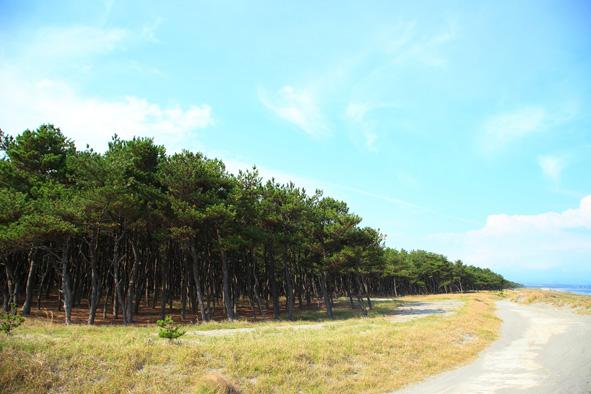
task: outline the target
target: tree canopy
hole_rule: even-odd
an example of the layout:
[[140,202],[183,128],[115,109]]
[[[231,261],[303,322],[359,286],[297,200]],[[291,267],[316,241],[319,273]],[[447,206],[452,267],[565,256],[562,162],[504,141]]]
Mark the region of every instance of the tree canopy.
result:
[[268,312],[278,319],[283,312],[288,319],[294,319],[294,308],[310,306],[314,300],[322,302],[329,317],[333,317],[332,304],[335,297],[348,296],[352,306],[366,312],[371,306],[371,295],[396,295],[451,292],[502,288],[515,285],[490,270],[450,261],[444,256],[420,250],[409,251],[386,248],[380,230],[361,226],[362,218],[351,212],[346,203],[324,195],[320,190],[310,193],[295,185],[262,179],[256,168],[230,174],[222,161],[189,151],[167,155],[164,148],[148,138],[121,139],[115,135],[105,153],[97,153],[90,149],[80,150],[53,125],[43,125],[36,130],[27,130],[13,138],[0,132],[0,262],[2,268],[0,279],[5,311],[12,302],[22,304],[23,314],[29,314],[35,293],[38,304],[57,296],[68,324],[74,307],[88,307],[88,324],[94,323],[99,305],[103,305],[103,316],[128,324],[145,308],[159,308],[162,317],[177,304],[183,316],[190,315],[197,321],[206,321],[219,314],[230,320],[237,317],[238,305],[247,305],[254,318]]

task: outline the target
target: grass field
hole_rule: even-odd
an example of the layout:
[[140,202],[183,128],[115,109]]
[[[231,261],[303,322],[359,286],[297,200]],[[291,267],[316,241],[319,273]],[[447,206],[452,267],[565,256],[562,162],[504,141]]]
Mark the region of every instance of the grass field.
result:
[[555,291],[523,288],[510,291],[504,291],[503,293],[506,298],[512,301],[524,304],[539,303],[544,303],[562,307],[569,307],[574,308],[576,312],[586,314],[591,314],[591,296]]
[[[374,310],[369,317],[359,318],[347,310],[347,304],[342,301],[337,309],[338,320],[319,323],[320,311],[305,312],[296,323],[283,321],[260,323],[237,322],[187,326],[188,333],[176,342],[170,343],[157,337],[156,327],[90,326],[79,325],[69,326],[30,319],[10,337],[0,336],[0,386],[5,393],[20,392],[172,392],[176,393],[215,392],[214,387],[233,385],[244,393],[334,392],[345,393],[359,392],[378,393],[397,388],[472,359],[496,337],[501,323],[494,313],[494,303],[499,297],[492,292],[449,296],[444,299],[463,300],[464,304],[454,314],[426,317],[402,323],[393,323],[389,318],[396,307],[410,301],[441,300],[441,296],[428,296],[376,301]],[[237,329],[233,335],[201,335],[197,331]],[[318,326],[310,329],[296,329],[311,324]]]

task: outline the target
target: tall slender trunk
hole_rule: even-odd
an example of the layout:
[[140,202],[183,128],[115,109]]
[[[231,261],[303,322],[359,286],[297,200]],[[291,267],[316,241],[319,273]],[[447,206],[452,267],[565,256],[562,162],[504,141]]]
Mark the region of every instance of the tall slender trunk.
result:
[[321,281],[320,279],[321,289],[327,314],[327,315],[330,319],[334,319],[333,309],[332,305],[332,301],[328,291],[328,289],[326,277],[326,273],[322,271],[321,276]]
[[291,274],[290,269],[290,265],[288,249],[286,245],[285,251],[284,272],[285,276],[287,305],[287,312],[289,321],[294,319],[293,313],[294,307],[294,296],[293,283]]
[[95,321],[97,307],[98,303],[99,293],[99,283],[97,263],[97,257],[96,255],[98,247],[98,231],[93,232],[93,238],[89,246],[89,263],[91,270],[91,283],[90,300],[88,322],[89,325],[93,325]]
[[27,316],[30,314],[32,298],[32,294],[33,290],[32,287],[35,270],[36,267],[35,262],[35,254],[34,249],[31,249],[28,254],[29,270],[27,278],[25,293],[25,300],[22,309],[22,315]]
[[203,299],[201,288],[199,272],[199,263],[196,249],[193,241],[191,241],[190,249],[192,258],[192,267],[193,277],[195,284],[195,289],[197,300],[198,305],[201,318],[202,321],[208,321],[208,315],[206,314]]
[[7,258],[5,264],[6,284],[8,292],[8,309],[10,309],[12,304],[16,304],[16,288],[14,272],[15,271],[10,258]]
[[160,309],[161,319],[164,319],[166,314],[166,304],[169,295],[168,286],[169,279],[168,278],[170,270],[168,266],[169,264],[169,256],[171,247],[169,243],[167,250],[161,257],[160,267],[161,273],[161,288],[160,290],[161,294],[160,305]]
[[347,294],[350,301],[350,305],[353,310],[354,307],[354,302],[351,287],[352,289],[353,285],[352,273],[349,273],[349,279],[347,287]]
[[42,261],[45,268],[39,282],[37,294],[37,309],[41,309],[41,299],[43,294],[43,290],[46,278],[50,275],[47,274],[49,273],[51,268],[51,264],[47,262],[50,256],[46,255],[47,256],[44,256]]
[[307,307],[311,307],[312,303],[312,296],[313,286],[313,281],[310,281],[310,279],[306,274],[305,282],[306,280],[307,285],[305,288],[305,293],[306,305]]
[[364,290],[366,297],[368,305],[368,307],[371,311],[372,307],[372,304],[369,292],[369,287],[368,289],[367,281],[362,277],[361,279]]
[[69,254],[70,242],[69,237],[65,242],[62,248],[61,264],[62,276],[62,283],[63,303],[65,315],[65,324],[69,325],[72,323],[71,318],[72,307],[73,301],[71,285],[71,280],[69,272]]
[[187,256],[183,253],[181,258],[180,281],[181,308],[181,320],[186,320],[187,298],[187,287],[188,289],[187,282]]
[[121,259],[119,255],[119,244],[123,236],[115,236],[113,250],[113,258],[112,262],[113,266],[113,275],[114,283],[115,295],[113,303],[113,318],[116,319],[118,312],[118,307],[120,305],[124,324],[127,324],[127,318],[122,283],[122,278],[120,278],[120,267]]
[[5,276],[4,275],[0,275],[0,287],[2,288],[2,292],[3,300],[2,309],[4,312],[8,312],[9,304],[9,297],[10,299],[8,288],[6,283],[4,282],[7,280],[4,280]]
[[138,256],[136,248],[133,239],[131,241],[131,246],[133,257],[132,266],[131,271],[129,277],[127,290],[126,309],[126,323],[133,323],[133,315],[135,311],[136,295],[136,285],[138,266]]
[[272,301],[273,305],[273,318],[276,320],[280,318],[280,310],[279,297],[276,279],[275,274],[275,261],[272,248],[267,249],[268,271],[268,279],[270,284]]
[[368,310],[363,299],[362,295],[362,291],[363,287],[361,281],[359,273],[355,273],[356,288],[357,300],[361,309],[361,310],[364,315],[368,315]]
[[258,307],[260,315],[261,315],[265,314],[263,312],[261,300],[259,294],[260,287],[259,284],[256,267],[256,262],[253,251],[252,250],[250,251],[252,264],[253,273],[252,271],[253,281],[253,294],[255,298],[256,303]]
[[223,285],[223,299],[226,312],[227,319],[231,321],[234,319],[234,310],[230,292],[229,275],[229,271],[224,248],[222,242],[222,240],[219,229],[216,228],[216,234],[220,251],[220,256],[222,265]]

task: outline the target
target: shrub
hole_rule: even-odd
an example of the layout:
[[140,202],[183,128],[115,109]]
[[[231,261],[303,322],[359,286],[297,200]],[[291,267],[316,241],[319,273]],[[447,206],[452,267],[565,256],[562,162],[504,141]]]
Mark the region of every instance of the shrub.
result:
[[186,331],[182,330],[180,326],[176,324],[170,315],[167,315],[164,320],[159,320],[156,322],[159,328],[159,334],[158,334],[160,338],[166,338],[172,341],[172,340],[180,337],[186,333]]
[[7,335],[11,335],[12,330],[20,326],[24,321],[23,317],[17,313],[17,309],[15,304],[12,304],[9,312],[2,312],[0,315],[0,331],[4,332]]

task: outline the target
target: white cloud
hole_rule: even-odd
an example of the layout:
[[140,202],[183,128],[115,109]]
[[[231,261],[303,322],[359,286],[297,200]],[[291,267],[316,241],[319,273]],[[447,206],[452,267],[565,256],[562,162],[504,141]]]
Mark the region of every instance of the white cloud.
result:
[[263,89],[258,89],[258,97],[262,104],[276,115],[281,118],[295,125],[309,135],[315,137],[319,137],[329,135],[330,131],[321,112],[319,104],[315,96],[311,90],[307,89],[297,89],[289,85],[284,85],[275,95],[270,95]]
[[192,105],[185,108],[178,106],[162,106],[144,99],[131,96],[113,100],[82,95],[65,82],[46,80],[32,82],[4,69],[0,69],[0,84],[4,87],[0,94],[0,112],[1,126],[6,132],[19,133],[27,128],[33,129],[44,123],[52,123],[61,128],[66,135],[74,139],[79,147],[83,147],[87,144],[96,149],[103,150],[112,135],[116,133],[122,137],[143,136],[155,137],[157,141],[174,150],[182,148],[181,143],[195,130],[207,127],[213,124],[212,109],[207,105]]
[[548,155],[538,157],[538,163],[544,175],[554,181],[558,181],[562,172],[566,165],[566,164],[563,158],[556,156]]
[[22,57],[32,57],[49,60],[54,59],[60,62],[64,62],[71,58],[79,58],[87,56],[107,53],[121,47],[132,35],[128,30],[119,28],[101,28],[89,26],[79,25],[78,26],[56,27],[48,27],[39,29],[31,39],[27,40],[26,44],[22,49]]
[[[189,137],[192,132],[213,125],[212,108],[207,105],[164,105],[133,95],[106,98],[83,93],[74,83],[78,71],[91,69],[97,58],[141,42],[152,42],[156,40],[155,32],[162,20],[157,18],[152,25],[147,25],[141,32],[117,28],[104,28],[80,25],[60,27],[42,27],[35,31],[23,32],[10,45],[10,56],[0,60],[0,125],[5,131],[15,134],[27,129],[34,129],[44,123],[51,123],[58,127],[82,149],[86,144],[98,150],[104,150],[114,132],[123,138],[137,136],[154,137],[157,143],[164,144],[170,151],[196,145]],[[133,68],[136,72],[144,70],[152,75],[159,72],[135,63],[125,63],[119,66]],[[105,3],[107,18],[113,3]]]
[[[22,75],[26,75],[29,80],[39,80],[44,79],[74,81],[91,80],[95,75],[96,67],[104,64],[98,60],[113,54],[124,53],[127,49],[143,45],[151,45],[159,42],[156,33],[163,21],[162,17],[156,19],[136,29],[82,25],[56,26],[42,26],[36,29],[23,29],[13,32],[11,39],[3,47],[3,56],[0,60],[0,65],[4,70],[8,69],[17,70]],[[109,66],[116,64],[118,72],[138,71],[161,77],[165,74],[151,64],[141,64],[134,60],[118,56],[114,62],[108,62]],[[112,3],[105,3],[105,18],[108,18]]]
[[443,48],[456,40],[458,36],[458,25],[454,22],[448,22],[444,29],[437,34],[424,40],[419,40],[413,45],[411,47],[406,56],[408,60],[414,60],[426,66],[435,67],[445,67],[448,63],[448,57],[444,51],[442,51]]
[[[458,24],[454,21],[449,21],[444,25],[442,29],[430,34],[422,34],[416,21],[412,20],[397,25],[391,26],[381,32],[377,38],[377,49],[387,55],[387,59],[388,65],[395,65],[408,64],[432,67],[439,67],[446,66],[448,62],[448,57],[444,49],[459,37],[459,31]],[[384,70],[384,65],[380,65],[379,69]]]
[[573,272],[584,269],[591,271],[589,264],[591,257],[591,194],[581,200],[578,207],[560,212],[548,212],[532,215],[516,215],[498,214],[489,216],[484,227],[480,229],[463,233],[446,234],[435,236],[434,240],[439,243],[440,250],[454,258],[459,258],[469,263],[503,270],[527,272],[534,276],[536,271],[555,269]]
[[373,107],[367,103],[349,103],[345,111],[345,115],[346,119],[361,130],[364,138],[366,147],[371,151],[376,151],[377,149],[376,144],[378,136],[373,129],[373,127],[366,121],[366,115]]
[[[364,96],[375,98],[383,91],[384,81],[391,81],[391,76],[400,74],[398,68],[402,65],[416,65],[440,67],[447,65],[447,56],[442,52],[446,46],[456,40],[458,33],[457,25],[453,21],[447,23],[435,33],[419,34],[415,21],[405,21],[379,30],[352,55],[341,59],[313,78],[305,81],[305,88],[285,85],[275,92],[270,93],[266,90],[258,88],[258,97],[263,105],[279,117],[291,123],[311,136],[317,137],[331,134],[330,122],[323,112],[323,103],[318,98],[329,98],[332,102],[337,97],[352,96],[351,102],[345,110],[345,118],[352,123],[356,123],[363,137],[364,143],[369,150],[376,150],[379,136],[373,124],[379,121],[369,122],[366,116],[367,112],[384,107],[378,102],[387,101],[382,98],[365,100],[359,96],[358,90],[365,92]],[[369,72],[362,71],[369,68]]]
[[508,144],[538,131],[543,127],[548,115],[544,109],[540,107],[526,107],[515,111],[498,114],[486,120],[483,126],[482,147],[485,152],[489,153],[493,153],[502,149]]
[[547,130],[570,121],[578,115],[579,111],[579,104],[575,101],[568,101],[555,106],[551,112],[545,108],[538,106],[528,106],[512,111],[497,114],[490,117],[484,121],[479,141],[481,150],[487,154],[492,154],[500,152],[510,144],[526,138],[531,135]]
[[375,130],[375,122],[370,120],[368,115],[373,111],[386,108],[396,108],[397,105],[385,102],[379,102],[375,103],[371,102],[350,102],[345,109],[345,118],[351,125],[360,130],[363,136],[366,147],[371,151],[377,151],[378,134]]

